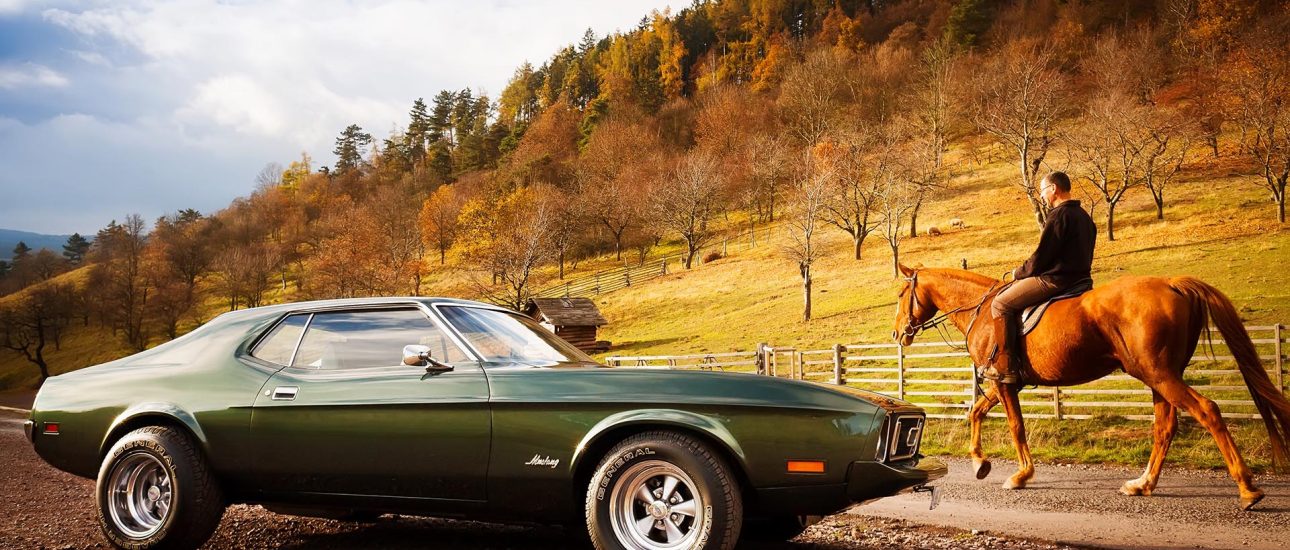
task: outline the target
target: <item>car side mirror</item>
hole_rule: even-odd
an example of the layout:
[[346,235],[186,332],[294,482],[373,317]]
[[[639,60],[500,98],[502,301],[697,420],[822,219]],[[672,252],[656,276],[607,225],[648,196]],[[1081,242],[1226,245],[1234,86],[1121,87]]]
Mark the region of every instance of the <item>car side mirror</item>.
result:
[[408,345],[403,348],[403,361],[405,365],[412,366],[424,366],[427,372],[431,373],[452,371],[454,367],[445,363],[440,362],[433,358],[429,347],[424,345]]

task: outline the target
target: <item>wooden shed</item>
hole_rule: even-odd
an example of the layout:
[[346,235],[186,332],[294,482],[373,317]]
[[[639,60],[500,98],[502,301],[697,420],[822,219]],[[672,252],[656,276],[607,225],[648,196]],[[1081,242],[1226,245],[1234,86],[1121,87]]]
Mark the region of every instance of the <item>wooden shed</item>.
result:
[[597,341],[596,336],[598,327],[608,323],[590,298],[530,298],[524,313],[537,320],[565,340],[587,353],[606,351],[611,343],[605,341]]

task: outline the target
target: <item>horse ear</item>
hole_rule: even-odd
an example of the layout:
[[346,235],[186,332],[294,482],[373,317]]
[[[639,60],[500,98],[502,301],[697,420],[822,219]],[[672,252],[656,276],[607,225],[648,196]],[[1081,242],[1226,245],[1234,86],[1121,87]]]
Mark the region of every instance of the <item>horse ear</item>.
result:
[[898,263],[898,269],[904,277],[910,277],[914,274],[914,270],[908,267],[903,264]]

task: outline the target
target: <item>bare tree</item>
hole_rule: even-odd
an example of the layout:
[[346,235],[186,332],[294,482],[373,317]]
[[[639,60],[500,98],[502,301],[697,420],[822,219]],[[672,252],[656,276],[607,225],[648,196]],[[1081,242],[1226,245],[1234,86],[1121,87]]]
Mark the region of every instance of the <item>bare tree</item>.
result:
[[686,269],[690,269],[699,249],[706,244],[712,235],[709,225],[710,220],[721,208],[722,179],[715,160],[710,154],[694,151],[682,158],[671,175],[659,188],[653,197],[653,211],[659,227],[679,234],[686,242],[687,252],[684,264]]
[[779,104],[786,128],[800,146],[810,146],[820,141],[831,132],[842,113],[842,106],[849,101],[850,91],[847,85],[847,73],[853,72],[854,64],[849,62],[845,54],[832,48],[822,48],[808,55],[802,63],[792,65],[785,75],[782,83]]
[[142,270],[146,231],[146,227],[140,215],[130,214],[122,224],[111,223],[96,236],[91,254],[95,264],[91,274],[91,280],[96,282],[95,289],[103,298],[102,311],[115,330],[121,331],[128,345],[137,350],[145,349],[147,339],[144,320],[150,288]]
[[847,233],[852,238],[854,259],[860,261],[864,240],[874,229],[877,223],[877,206],[880,199],[880,182],[890,167],[891,157],[886,149],[887,143],[870,133],[850,133],[843,136],[834,150],[826,152],[817,147],[817,153],[828,158],[830,169],[828,173],[832,186],[829,199],[824,206],[823,220]]
[[789,213],[786,226],[790,242],[783,248],[788,257],[796,263],[802,280],[803,300],[803,321],[810,321],[812,313],[812,266],[822,253],[815,241],[815,233],[825,214],[828,203],[833,191],[833,177],[826,168],[815,163],[813,167],[795,181],[790,189]]
[[1239,148],[1253,163],[1258,171],[1261,185],[1270,192],[1272,202],[1276,205],[1278,221],[1284,224],[1286,220],[1285,206],[1287,181],[1290,177],[1290,58],[1285,53],[1290,46],[1283,25],[1265,24],[1249,34],[1229,62],[1230,67],[1225,79],[1237,101],[1232,102],[1232,118],[1240,128]]
[[775,216],[776,200],[780,192],[780,188],[788,177],[790,161],[789,149],[784,140],[777,135],[759,135],[747,143],[748,153],[750,159],[752,184],[748,192],[747,202],[752,210],[756,210],[757,218],[768,223],[774,222]]
[[877,202],[879,215],[878,231],[886,241],[892,253],[892,262],[893,276],[899,276],[899,255],[900,243],[904,234],[904,227],[918,199],[919,189],[916,183],[903,170],[891,169],[881,174],[878,187],[879,197]]
[[1180,113],[1157,106],[1148,116],[1147,134],[1149,141],[1143,152],[1143,158],[1140,163],[1144,184],[1152,194],[1158,220],[1164,220],[1165,191],[1182,169],[1193,141],[1199,132],[1199,126]]
[[1029,200],[1040,228],[1046,220],[1048,208],[1038,194],[1039,170],[1055,140],[1055,126],[1068,107],[1067,78],[1055,67],[1056,62],[1052,52],[1031,40],[1018,40],[1009,43],[981,63],[972,79],[967,100],[969,117],[979,129],[1015,151],[1020,175],[1019,184]]
[[[539,190],[530,187],[519,189],[494,201],[489,209],[490,215],[470,217],[462,244],[470,256],[477,259],[478,268],[474,270],[473,283],[477,293],[490,302],[520,311],[532,295],[532,276],[535,270],[551,257],[551,235],[554,218],[553,200],[538,196]],[[468,211],[479,211],[468,206]]]
[[662,154],[657,135],[644,125],[612,117],[595,130],[579,162],[575,177],[579,208],[587,218],[604,227],[612,238],[617,260],[622,260],[623,237],[629,229],[642,223],[646,210],[645,197],[659,175]]
[[1141,129],[1145,126],[1142,118],[1146,116],[1146,108],[1134,105],[1129,97],[1117,93],[1097,99],[1091,104],[1084,124],[1073,133],[1068,148],[1077,164],[1083,169],[1085,179],[1098,191],[1107,207],[1106,228],[1108,240],[1115,241],[1114,218],[1117,205],[1129,190],[1144,183],[1139,174],[1148,137]]
[[69,283],[46,282],[30,288],[21,296],[0,307],[0,346],[19,354],[39,369],[41,385],[50,376],[49,366],[44,354],[46,347],[51,343],[58,347],[62,330],[69,322],[73,315],[72,308],[76,289]]

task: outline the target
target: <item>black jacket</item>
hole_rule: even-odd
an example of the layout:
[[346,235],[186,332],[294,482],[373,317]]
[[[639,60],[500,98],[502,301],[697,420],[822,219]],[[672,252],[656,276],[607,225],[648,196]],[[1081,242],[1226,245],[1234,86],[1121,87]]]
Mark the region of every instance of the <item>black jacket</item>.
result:
[[1039,244],[1035,252],[1014,274],[1016,279],[1046,275],[1056,286],[1067,286],[1090,276],[1096,236],[1096,227],[1090,216],[1082,209],[1078,200],[1067,200],[1050,211],[1043,229]]

